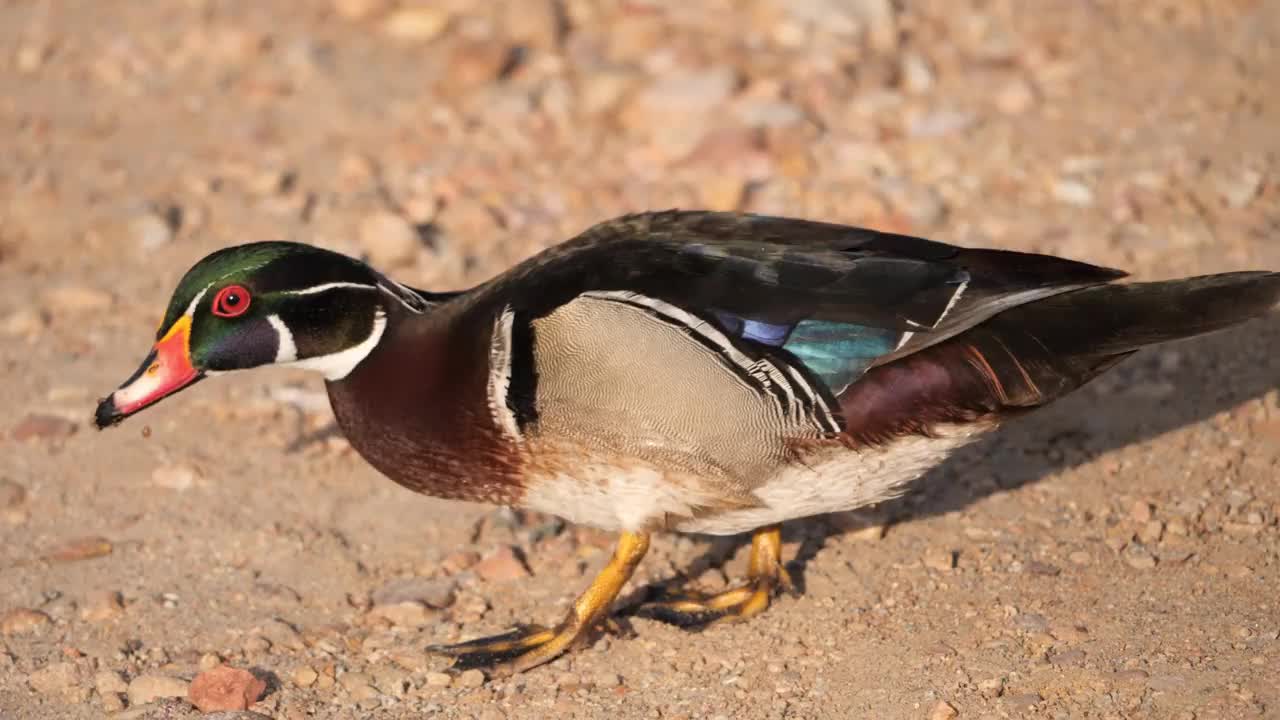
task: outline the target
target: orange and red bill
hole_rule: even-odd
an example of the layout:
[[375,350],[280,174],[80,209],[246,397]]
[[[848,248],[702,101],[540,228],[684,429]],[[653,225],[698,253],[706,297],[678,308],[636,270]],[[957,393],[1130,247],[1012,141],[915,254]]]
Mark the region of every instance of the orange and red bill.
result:
[[190,353],[190,317],[183,315],[154,346],[137,371],[111,395],[101,400],[97,408],[94,419],[95,425],[100,429],[113,425],[146,407],[190,385],[205,376],[193,366]]

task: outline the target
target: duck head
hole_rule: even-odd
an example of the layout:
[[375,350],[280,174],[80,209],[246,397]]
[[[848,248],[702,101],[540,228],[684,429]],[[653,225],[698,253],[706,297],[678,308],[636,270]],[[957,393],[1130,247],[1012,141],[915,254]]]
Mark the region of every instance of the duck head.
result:
[[399,285],[352,257],[302,244],[267,241],[217,250],[194,265],[180,280],[157,331],[155,344],[136,372],[110,395],[99,402],[94,422],[101,430],[211,375],[271,364],[317,369],[330,380],[338,380],[350,373],[377,345],[387,325],[387,309],[392,303],[420,313],[426,309],[426,301],[414,291]]

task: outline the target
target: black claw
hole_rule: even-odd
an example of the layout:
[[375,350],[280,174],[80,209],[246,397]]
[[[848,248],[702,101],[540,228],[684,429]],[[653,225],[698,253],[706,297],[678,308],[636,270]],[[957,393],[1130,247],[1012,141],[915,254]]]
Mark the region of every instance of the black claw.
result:
[[639,608],[635,613],[636,616],[654,620],[685,629],[702,629],[710,623],[727,615],[725,611],[712,611],[693,613],[678,611],[668,607],[660,606]]
[[546,631],[544,627],[531,624],[526,625],[522,624],[505,633],[450,645],[434,644],[426,647],[427,652],[448,656],[454,659],[448,670],[458,672],[473,669],[485,670],[487,675],[496,666],[514,660],[540,646],[537,644],[525,646],[518,646],[497,650],[485,649],[493,644],[514,642],[531,635]]
[[480,651],[461,654],[456,657],[449,670],[456,672],[462,672],[467,670],[476,669],[485,670],[487,676],[495,666],[516,659],[527,652],[532,648],[515,648],[502,652],[494,652]]

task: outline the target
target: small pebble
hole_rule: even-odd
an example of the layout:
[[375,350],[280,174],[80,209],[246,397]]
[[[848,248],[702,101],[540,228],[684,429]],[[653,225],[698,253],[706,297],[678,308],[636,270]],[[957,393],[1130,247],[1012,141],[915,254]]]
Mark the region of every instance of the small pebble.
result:
[[1136,683],[1145,682],[1149,675],[1147,671],[1140,669],[1130,669],[1115,673],[1114,677],[1117,681],[1124,682],[1134,682]]
[[1124,557],[1127,564],[1136,569],[1150,569],[1156,567],[1157,561],[1154,555],[1142,545],[1132,545],[1125,550]]
[[298,630],[290,624],[277,618],[264,622],[260,629],[261,635],[269,641],[271,645],[291,650],[300,650],[305,646],[302,637]]
[[485,678],[484,674],[481,670],[473,668],[465,671],[457,676],[456,681],[459,686],[466,688],[477,688],[483,686],[485,682]]
[[198,662],[198,667],[201,672],[209,671],[222,665],[224,661],[222,657],[217,652],[208,652],[202,654]]
[[0,332],[10,337],[24,337],[30,339],[36,338],[46,327],[50,323],[47,315],[39,309],[27,307],[16,310],[4,318],[0,325]]
[[32,413],[24,417],[11,431],[10,436],[15,440],[21,442],[32,440],[61,440],[74,434],[79,429],[75,422],[55,415]]
[[453,683],[454,677],[444,672],[433,671],[425,674],[425,682],[427,686],[438,688],[447,688]]
[[530,572],[512,546],[502,545],[479,562],[473,568],[478,575],[486,581],[495,582],[502,582],[522,579],[530,576]]
[[958,710],[951,704],[940,699],[932,708],[929,715],[929,720],[951,720],[959,716]]
[[106,590],[88,592],[80,607],[80,617],[84,620],[94,623],[108,622],[120,617],[124,612],[123,598],[119,592]]
[[23,486],[11,480],[0,478],[0,509],[4,509],[15,508],[25,503],[27,498],[27,491]]
[[265,638],[259,635],[252,635],[243,641],[242,648],[247,655],[257,655],[267,653],[271,648],[271,642]]
[[245,710],[263,696],[266,690],[266,683],[246,670],[223,665],[200,673],[190,684],[188,699],[204,713],[222,710]]
[[903,55],[901,62],[901,70],[902,86],[908,93],[920,95],[928,93],[935,86],[935,78],[934,73],[927,60],[917,53],[908,52]]
[[1017,712],[1028,712],[1034,710],[1037,705],[1042,702],[1042,698],[1039,694],[1033,693],[1027,693],[1006,697],[1005,701],[1006,706]]
[[1148,502],[1140,500],[1135,502],[1131,505],[1129,514],[1131,519],[1136,523],[1142,524],[1151,521],[1153,517],[1153,506]]
[[1064,178],[1055,182],[1052,187],[1053,197],[1062,203],[1079,207],[1086,207],[1094,204],[1094,192],[1084,183],[1075,179]]
[[461,550],[453,553],[440,562],[440,569],[444,570],[447,574],[455,575],[471,568],[478,562],[480,562],[480,554],[472,550]]
[[1077,667],[1083,665],[1086,658],[1085,651],[1078,649],[1071,649],[1051,653],[1048,657],[1050,664],[1061,667]]
[[94,688],[101,694],[105,695],[111,693],[123,693],[127,691],[128,685],[124,680],[119,672],[108,670],[103,670],[96,673],[94,677]]
[[623,678],[617,673],[610,671],[604,671],[594,675],[594,686],[601,688],[613,688],[623,685]]
[[433,620],[434,614],[425,604],[417,601],[405,601],[387,604],[374,605],[369,612],[370,617],[382,618],[396,626],[403,627],[421,627],[427,625]]
[[1264,176],[1261,171],[1254,169],[1247,169],[1242,171],[1222,177],[1216,182],[1216,188],[1225,205],[1231,209],[1241,209],[1250,204],[1260,193],[1263,183]]
[[1004,691],[1004,680],[1001,678],[990,678],[980,681],[978,684],[979,691],[984,697],[993,698],[1001,696]]
[[127,705],[124,693],[99,693],[99,704],[103,711],[109,715],[117,717],[126,709]]
[[7,612],[0,619],[0,633],[6,636],[25,635],[36,633],[52,624],[52,619],[44,612],[37,610],[25,608],[17,608]]
[[69,662],[53,662],[29,674],[27,678],[28,684],[36,691],[43,694],[62,695],[79,685],[79,679],[76,664]]
[[1138,540],[1144,544],[1151,545],[1155,544],[1162,539],[1164,531],[1164,523],[1158,520],[1150,520],[1143,524],[1137,533]]
[[73,562],[102,557],[112,554],[113,546],[110,541],[102,537],[92,536],[70,540],[46,554],[44,559],[54,562]]
[[560,673],[557,677],[555,683],[556,687],[562,692],[571,693],[582,687],[583,684],[579,676],[573,673]]
[[949,549],[935,548],[925,553],[921,561],[927,568],[939,571],[950,571],[956,566],[956,552]]
[[187,698],[190,683],[182,679],[158,674],[146,673],[134,678],[129,684],[127,690],[130,706],[143,705],[159,698]]
[[342,675],[338,680],[338,684],[342,686],[352,698],[358,701],[371,699],[379,696],[379,691],[373,686],[373,678],[369,674],[361,672],[350,672]]
[[319,675],[311,666],[301,666],[294,671],[292,677],[294,684],[300,687],[309,687],[317,682]]
[[153,470],[151,476],[152,483],[159,487],[180,492],[185,491],[195,486],[202,479],[202,475],[198,469],[189,465],[181,464],[174,465],[161,465]]
[[20,73],[29,74],[37,72],[44,64],[48,57],[52,54],[53,45],[46,41],[38,41],[21,44],[15,55],[14,64]]
[[167,219],[157,214],[148,212],[133,218],[128,225],[128,232],[134,243],[139,249],[146,251],[153,251],[173,241],[175,229]]
[[995,99],[996,108],[1002,113],[1008,115],[1020,115],[1032,108],[1036,100],[1036,93],[1030,83],[1022,79],[1015,79],[1006,83],[996,92]]
[[450,14],[444,9],[427,6],[423,7],[402,8],[393,12],[385,18],[381,25],[382,32],[393,39],[405,41],[424,42],[435,38],[445,30],[450,20]]

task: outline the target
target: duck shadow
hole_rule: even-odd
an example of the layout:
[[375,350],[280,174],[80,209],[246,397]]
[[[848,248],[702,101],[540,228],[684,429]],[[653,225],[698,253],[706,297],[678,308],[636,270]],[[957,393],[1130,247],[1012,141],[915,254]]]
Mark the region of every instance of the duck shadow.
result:
[[[1147,348],[1076,391],[1048,405],[1010,421],[983,440],[962,449],[912,484],[906,495],[868,510],[816,517],[784,524],[784,542],[800,544],[795,556],[785,564],[799,592],[804,593],[806,567],[831,538],[871,526],[912,522],[963,509],[990,495],[1018,488],[1092,461],[1108,453],[1198,423],[1280,388],[1280,315],[1273,314],[1238,327],[1207,336]],[[723,564],[750,541],[750,534],[725,537],[703,536],[708,545],[677,578],[663,579],[629,597],[623,606],[631,609],[651,597]]]

